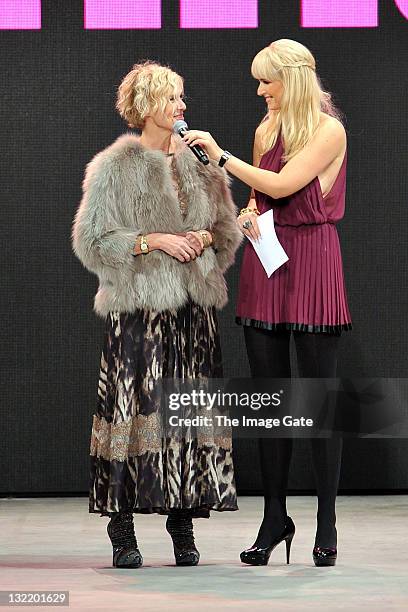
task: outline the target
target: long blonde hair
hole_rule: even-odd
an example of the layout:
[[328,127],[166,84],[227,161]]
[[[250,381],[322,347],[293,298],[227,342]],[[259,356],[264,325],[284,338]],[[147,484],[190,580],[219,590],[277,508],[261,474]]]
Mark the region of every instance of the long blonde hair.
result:
[[276,116],[276,121],[271,128],[266,127],[262,144],[264,151],[271,149],[275,144],[280,132],[282,138],[285,152],[283,160],[287,161],[299,152],[311,139],[318,128],[320,121],[320,112],[324,112],[339,119],[341,115],[332,102],[330,93],[323,91],[320,81],[316,73],[316,67],[315,60],[311,52],[303,45],[295,41],[287,39],[279,39],[260,51],[253,60],[251,70],[253,77],[258,80],[272,81],[277,80],[282,82],[284,89],[281,102],[281,107]]

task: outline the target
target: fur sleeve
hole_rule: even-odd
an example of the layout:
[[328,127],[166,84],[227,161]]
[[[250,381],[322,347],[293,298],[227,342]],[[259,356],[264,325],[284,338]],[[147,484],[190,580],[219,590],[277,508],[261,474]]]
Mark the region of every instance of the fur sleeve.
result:
[[232,198],[229,186],[229,180],[225,170],[221,170],[222,174],[217,182],[217,192],[216,196],[217,208],[217,218],[212,230],[213,239],[218,263],[222,272],[225,272],[234,262],[235,258],[235,254],[242,241],[243,236],[238,227],[236,222],[237,210]]
[[101,271],[101,266],[116,268],[126,266],[134,268],[135,260],[132,253],[137,236],[141,233],[136,227],[131,227],[123,211],[130,208],[129,204],[126,200],[130,197],[126,184],[126,174],[123,170],[123,160],[110,156],[105,151],[95,156],[87,166],[83,186],[83,196],[74,220],[72,234],[73,250],[85,267],[91,271],[97,274]]

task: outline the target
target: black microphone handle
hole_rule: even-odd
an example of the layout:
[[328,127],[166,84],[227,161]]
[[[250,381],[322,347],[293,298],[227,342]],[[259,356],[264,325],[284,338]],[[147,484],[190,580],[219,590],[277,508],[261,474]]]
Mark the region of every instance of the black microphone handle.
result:
[[[195,146],[188,145],[191,150],[200,162],[204,164],[204,165],[208,165],[209,163],[209,159],[203,148],[199,145],[193,145]],[[177,131],[180,136],[184,136],[187,132],[187,128],[181,128]]]

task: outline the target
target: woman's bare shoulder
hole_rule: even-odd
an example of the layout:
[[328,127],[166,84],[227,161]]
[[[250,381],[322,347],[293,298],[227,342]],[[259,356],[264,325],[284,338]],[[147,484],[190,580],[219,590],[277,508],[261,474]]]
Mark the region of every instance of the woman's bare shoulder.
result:
[[319,126],[309,145],[311,153],[321,156],[322,155],[330,155],[334,164],[337,159],[343,159],[347,144],[346,132],[342,123],[336,118],[321,112],[321,114]]
[[345,129],[343,125],[337,118],[322,112],[320,116],[319,132],[325,136],[330,135],[336,138],[345,139],[346,135]]

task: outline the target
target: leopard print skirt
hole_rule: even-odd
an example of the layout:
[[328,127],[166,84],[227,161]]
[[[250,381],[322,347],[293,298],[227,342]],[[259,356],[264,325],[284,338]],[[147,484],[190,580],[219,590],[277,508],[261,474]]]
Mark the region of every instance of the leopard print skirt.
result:
[[172,509],[190,508],[195,517],[208,517],[211,511],[238,510],[232,456],[231,432],[222,435],[206,430],[205,434],[182,438],[163,435],[162,422],[162,405],[155,386],[152,382],[169,379],[222,377],[221,353],[215,309],[202,307],[191,303],[176,311],[156,312],[141,310],[131,314],[111,312],[107,317],[100,367],[97,408],[93,418],[90,448],[91,473],[90,478],[89,512],[105,516],[115,512],[154,513],[167,514]]

